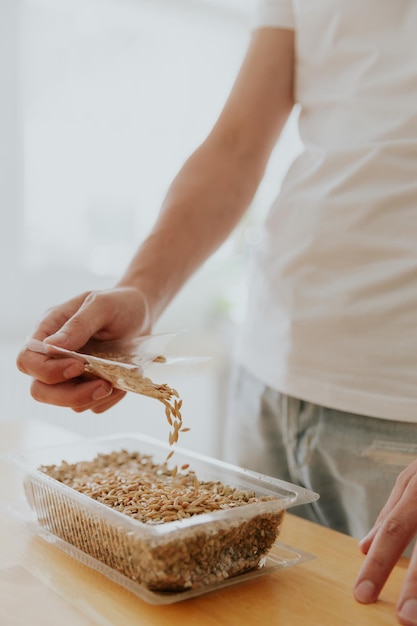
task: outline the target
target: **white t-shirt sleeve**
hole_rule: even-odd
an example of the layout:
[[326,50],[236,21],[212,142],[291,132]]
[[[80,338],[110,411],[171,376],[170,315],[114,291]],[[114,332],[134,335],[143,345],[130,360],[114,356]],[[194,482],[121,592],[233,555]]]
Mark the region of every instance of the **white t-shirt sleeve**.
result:
[[253,29],[264,27],[277,27],[294,30],[295,25],[293,6],[293,0],[258,0],[258,6],[253,19]]

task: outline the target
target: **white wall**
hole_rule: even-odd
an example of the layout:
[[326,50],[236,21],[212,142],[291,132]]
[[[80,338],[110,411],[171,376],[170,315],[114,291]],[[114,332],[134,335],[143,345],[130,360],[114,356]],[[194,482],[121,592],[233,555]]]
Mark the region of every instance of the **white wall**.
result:
[[[137,430],[163,438],[168,435],[163,412],[158,402],[132,394],[105,415],[76,414],[69,410],[36,403],[29,394],[29,379],[15,369],[16,353],[45,309],[88,289],[101,289],[111,285],[115,276],[95,272],[82,251],[91,244],[82,221],[75,235],[69,227],[84,201],[89,209],[91,180],[94,176],[99,199],[97,217],[91,224],[93,230],[105,218],[110,179],[114,176],[113,216],[107,217],[110,256],[112,243],[112,226],[118,218],[118,203],[128,192],[136,229],[125,247],[135,247],[154,218],[159,196],[185,157],[210,128],[229,91],[249,39],[250,15],[257,0],[124,0],[1,0],[0,5],[0,343],[0,420],[41,418],[88,435]],[[183,443],[199,451],[219,456],[227,402],[227,390],[235,336],[245,299],[245,260],[254,242],[260,217],[276,194],[283,175],[298,147],[292,132],[277,146],[249,216],[244,221],[238,233],[186,286],[161,319],[158,330],[190,329],[191,333],[184,339],[192,350],[212,357],[208,365],[194,370],[172,370],[160,373],[183,397],[183,418],[191,428]],[[148,27],[158,28],[158,15],[173,26],[193,8],[188,41],[182,41],[189,74],[179,73],[177,82],[168,62],[174,55],[159,48],[156,66],[153,58],[140,58],[143,41],[136,38],[146,16]],[[129,57],[141,59],[144,78],[162,80],[168,75],[172,97],[141,105],[141,98],[150,95],[131,88],[135,80],[135,62]],[[84,150],[93,150],[100,133],[110,127],[108,150],[114,160],[103,159],[103,171],[98,166],[102,155],[85,160]],[[138,150],[149,126],[155,130],[148,152],[138,156]],[[55,260],[47,241],[59,238],[53,228],[62,226]],[[79,153],[71,142],[72,133],[78,133]],[[158,170],[160,155],[171,156]],[[116,57],[121,69],[107,67]],[[204,40],[193,30],[203,26]],[[118,173],[105,167],[114,162]],[[171,33],[169,40],[171,47],[177,44]],[[148,183],[152,177],[155,194]]]

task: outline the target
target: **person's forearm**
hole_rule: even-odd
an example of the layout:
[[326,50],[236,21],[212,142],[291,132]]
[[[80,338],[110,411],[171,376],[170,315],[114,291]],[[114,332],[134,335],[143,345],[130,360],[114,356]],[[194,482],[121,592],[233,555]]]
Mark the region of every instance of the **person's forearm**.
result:
[[232,231],[250,204],[260,182],[272,149],[293,107],[294,34],[290,31],[277,29],[261,29],[255,33],[235,85],[221,114],[210,135],[185,164],[170,187],[159,217],[152,231],[140,248],[119,284],[138,288],[143,294],[149,306],[150,320],[153,324],[179,290],[193,273],[217,248]]
[[153,229],[136,254],[119,284],[139,287],[143,292],[149,304],[152,323],[156,320],[171,300],[187,280],[230,234],[251,202],[263,173],[264,164],[240,147],[227,145],[227,139],[216,139],[208,139],[187,161],[173,182],[164,201],[161,213]]

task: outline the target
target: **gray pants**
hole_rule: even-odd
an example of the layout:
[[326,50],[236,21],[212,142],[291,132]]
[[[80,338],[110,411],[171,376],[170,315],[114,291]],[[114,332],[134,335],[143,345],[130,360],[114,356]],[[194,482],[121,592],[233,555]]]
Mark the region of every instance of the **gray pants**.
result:
[[320,493],[320,499],[315,503],[293,508],[291,512],[359,539],[366,535],[386,501],[398,475],[417,455],[417,424],[366,417],[319,406],[284,395],[269,387],[241,368],[236,374],[233,386],[233,398],[226,427],[224,459],[243,467],[297,484]]

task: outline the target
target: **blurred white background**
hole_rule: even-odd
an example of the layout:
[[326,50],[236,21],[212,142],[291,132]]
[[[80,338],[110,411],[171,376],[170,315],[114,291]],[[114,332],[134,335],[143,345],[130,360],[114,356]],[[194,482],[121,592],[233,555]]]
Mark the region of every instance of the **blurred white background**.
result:
[[[29,379],[15,369],[15,356],[43,310],[82,291],[111,286],[151,226],[170,181],[191,151],[204,139],[224,103],[248,44],[256,0],[0,0],[0,265],[2,292],[0,315],[0,420],[38,418],[90,435],[127,431],[140,431],[165,439],[168,435],[163,408],[157,401],[132,394],[105,415],[76,414],[69,410],[36,403],[29,395]],[[273,155],[265,177],[249,213],[234,234],[186,286],[166,312],[156,330],[189,329],[176,343],[179,350],[213,357],[204,367],[161,371],[162,381],[176,387],[183,399],[183,419],[191,429],[182,445],[221,457],[222,426],[227,408],[227,391],[235,337],[245,307],[245,272],[250,254],[259,237],[259,223],[278,190],[282,177],[299,147],[295,126],[291,121]]]

